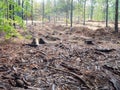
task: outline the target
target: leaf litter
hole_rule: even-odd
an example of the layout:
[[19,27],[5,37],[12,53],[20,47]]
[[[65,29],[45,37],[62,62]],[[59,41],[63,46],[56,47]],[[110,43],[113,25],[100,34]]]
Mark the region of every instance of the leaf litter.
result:
[[[21,42],[15,43],[11,42],[11,43],[0,44],[0,90],[119,90],[120,84],[119,85],[120,79],[120,58],[119,37],[119,33],[117,34],[113,34],[112,28],[104,28],[98,29],[94,31],[88,28],[82,27],[73,27],[73,31],[70,31],[69,27],[61,26],[48,26],[44,27],[44,31],[39,25],[35,25],[34,28],[35,32],[33,32],[31,28],[28,26],[28,31],[32,34],[30,35],[36,34],[40,39],[41,37],[48,43],[38,45],[37,47],[32,47],[28,45],[27,46],[28,42],[20,43]],[[89,41],[93,43],[93,44],[86,43],[86,41]],[[32,40],[29,41],[32,42]]]

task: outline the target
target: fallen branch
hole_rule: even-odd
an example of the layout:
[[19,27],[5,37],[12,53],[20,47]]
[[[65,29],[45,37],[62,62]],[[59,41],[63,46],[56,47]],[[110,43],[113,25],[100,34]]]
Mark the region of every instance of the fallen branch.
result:
[[108,70],[115,74],[120,76],[120,71],[116,68],[111,67],[106,65],[102,66],[103,68]]
[[104,48],[96,48],[95,50],[102,52],[105,52],[106,53],[114,51],[116,49]]
[[80,71],[76,68],[74,68],[70,66],[65,63],[61,63],[60,65],[72,72],[76,73],[80,75],[82,75],[82,73],[80,73]]
[[113,84],[112,85],[115,89],[116,90],[120,90],[120,80],[115,76],[116,75],[111,72],[112,71],[107,70],[105,72],[108,77],[109,77],[109,81]]
[[55,70],[64,72],[65,73],[72,74],[70,75],[75,76],[73,77],[77,79],[82,83],[86,86],[86,87],[90,89],[90,87],[81,77],[81,76],[75,73],[67,71],[60,69],[50,66],[47,66],[47,67]]

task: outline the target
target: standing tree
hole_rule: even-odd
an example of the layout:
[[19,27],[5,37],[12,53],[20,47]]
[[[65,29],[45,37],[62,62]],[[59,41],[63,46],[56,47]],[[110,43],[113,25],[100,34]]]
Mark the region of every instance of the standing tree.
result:
[[47,0],[45,10],[45,15],[47,16],[49,23],[51,20],[51,15],[53,10],[52,5],[52,4],[51,0]]
[[57,20],[56,9],[56,0],[54,0],[54,9],[55,7],[54,14],[54,23],[55,25]]
[[44,24],[44,19],[45,12],[44,8],[45,10],[44,0],[43,0],[42,5],[42,27]]
[[66,26],[68,26],[68,24],[69,12],[70,5],[69,0],[65,0],[65,8],[64,8],[66,15]]
[[115,32],[118,32],[118,9],[119,3],[118,5],[119,1],[120,0],[116,0],[115,13]]
[[73,0],[71,0],[71,10],[70,19],[71,23],[70,21],[70,27],[74,26],[73,25]]
[[91,3],[90,12],[90,20],[93,20],[93,17],[94,5],[96,1],[95,0],[91,0],[90,3]]
[[24,0],[22,0],[22,23],[24,23],[24,19],[23,21],[24,17]]
[[8,5],[9,7],[8,0],[5,0],[6,6],[6,12],[7,16],[6,14],[7,21],[9,17],[9,12]]
[[[28,18],[28,14],[26,12],[26,24],[27,26]],[[28,9],[27,0],[26,3],[25,10],[28,11]]]
[[82,16],[84,16],[83,25],[85,25],[86,13],[86,0],[84,0],[84,13],[83,11],[84,15]]
[[108,0],[106,0],[106,27],[108,27]]
[[33,0],[31,0],[31,16],[32,26],[33,24]]
[[[73,5],[71,9],[71,4],[72,4],[70,0],[60,0],[56,3],[58,3],[57,6],[58,6],[57,9],[57,13],[60,13],[61,16],[65,16],[66,27],[68,24],[69,19],[68,21],[69,18],[69,10],[70,12],[73,7]],[[73,10],[72,11],[73,13]],[[62,14],[62,12],[63,12],[63,13]],[[71,21],[71,20],[70,19],[70,21]]]

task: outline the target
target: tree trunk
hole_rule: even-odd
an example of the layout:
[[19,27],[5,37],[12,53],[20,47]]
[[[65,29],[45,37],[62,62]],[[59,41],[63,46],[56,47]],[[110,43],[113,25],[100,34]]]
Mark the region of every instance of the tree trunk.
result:
[[7,6],[6,10],[7,8],[6,12],[7,16],[6,14],[7,21],[9,17],[9,5],[8,0],[6,0],[6,6]]
[[90,16],[90,20],[93,20],[93,15],[94,5],[93,7],[94,3],[94,0],[91,0],[91,5]]
[[83,25],[85,25],[86,13],[86,0],[84,2],[84,18]]
[[22,0],[22,24],[24,21],[24,9],[23,11],[24,5],[24,0]]
[[73,25],[73,0],[71,0],[71,10],[70,19],[71,23],[70,27],[74,26]]
[[[12,5],[13,10],[12,11],[12,19],[15,20],[15,5]],[[13,23],[14,28],[15,27],[15,23]]]
[[108,27],[108,0],[106,0],[106,27]]
[[44,0],[43,0],[42,11],[42,27],[44,24],[44,8],[45,10],[44,4]]
[[[17,15],[20,17],[22,17],[21,12],[17,12]],[[18,6],[21,6],[20,0],[16,1],[18,2]]]
[[115,13],[115,32],[118,32],[118,6],[119,0],[116,0]]
[[9,18],[12,19],[12,12],[11,14],[12,10],[12,5],[13,4],[9,3]]
[[33,24],[33,0],[31,0],[31,16],[32,26]]
[[56,9],[56,0],[54,0],[54,9],[55,7],[54,16],[54,24],[56,24],[57,20]]
[[[26,26],[28,23],[28,14],[26,12]],[[26,11],[28,11],[28,6],[26,4]]]
[[66,26],[68,26],[68,12],[66,10]]
[[[80,15],[78,13],[78,18],[77,22],[79,25],[80,21]],[[79,0],[78,0],[77,5],[78,3],[78,7],[76,8],[78,8],[78,12],[80,12],[79,9]]]

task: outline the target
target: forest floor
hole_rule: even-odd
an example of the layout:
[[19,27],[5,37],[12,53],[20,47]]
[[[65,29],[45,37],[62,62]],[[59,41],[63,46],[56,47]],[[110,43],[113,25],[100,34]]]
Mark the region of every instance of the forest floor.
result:
[[10,41],[4,41],[0,43],[0,90],[120,90],[120,33],[116,33],[112,32],[114,31],[112,27],[104,28],[98,27],[98,29],[94,29],[86,27],[81,26],[77,26],[73,27],[70,31],[70,28],[65,26],[59,25],[56,26],[51,24],[47,24],[43,27],[42,27],[38,24],[34,24],[36,25],[28,25],[27,29],[28,29],[27,33],[19,29],[19,31],[23,36],[27,37],[30,33],[33,37],[36,36],[43,39],[46,43],[44,44],[40,44],[40,45],[36,47],[32,47],[28,45],[32,42],[32,40],[24,39],[26,40],[21,40],[15,37],[14,38],[14,42]]

